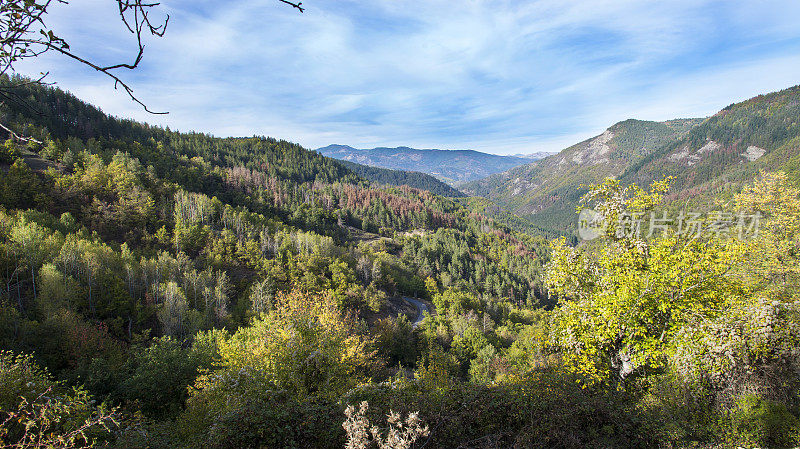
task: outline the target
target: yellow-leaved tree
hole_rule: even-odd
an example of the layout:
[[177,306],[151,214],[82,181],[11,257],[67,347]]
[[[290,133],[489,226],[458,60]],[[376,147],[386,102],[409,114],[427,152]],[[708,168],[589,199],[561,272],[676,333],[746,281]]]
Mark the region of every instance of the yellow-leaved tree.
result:
[[674,337],[686,323],[716,317],[725,303],[743,295],[744,291],[740,281],[728,273],[740,262],[743,251],[741,242],[735,239],[719,238],[713,235],[679,234],[669,230],[646,239],[623,228],[634,224],[630,217],[644,216],[661,202],[663,192],[668,189],[668,179],[654,183],[648,192],[636,186],[623,187],[618,180],[608,178],[602,184],[590,186],[590,191],[584,198],[584,204],[592,205],[605,222],[605,236],[599,244],[568,247],[563,239],[553,244],[552,258],[546,275],[550,290],[559,297],[559,306],[554,313],[552,338],[568,368],[584,376],[589,383],[615,381],[636,373],[641,373],[665,367],[674,351]]
[[711,320],[697,320],[684,327],[677,338],[674,365],[683,378],[713,389],[717,403],[729,403],[749,394],[786,404],[800,386],[800,304],[798,300],[798,287],[800,283],[800,189],[793,185],[783,172],[763,174],[734,197],[731,207],[741,213],[761,215],[755,236],[745,242],[744,261],[734,272],[734,276],[747,283],[751,293],[735,301],[728,301],[717,319]]
[[366,325],[340,309],[332,293],[311,294],[297,291],[276,296],[274,307],[232,335],[219,333],[216,344],[220,355],[216,370],[199,377],[192,388],[186,411],[180,424],[189,438],[201,438],[220,419],[236,415],[252,403],[265,403],[276,408],[282,408],[281,401],[297,401],[312,397],[335,398],[370,378],[380,366]]
[[758,224],[757,236],[748,247],[748,262],[745,272],[761,289],[767,290],[773,295],[795,299],[799,296],[797,287],[800,282],[800,190],[792,184],[785,173],[763,173],[758,180],[745,188],[734,199],[734,206],[741,212],[758,214],[762,217]]
[[341,393],[365,380],[375,366],[373,343],[368,334],[368,329],[352,315],[342,312],[333,293],[309,294],[296,291],[276,297],[276,308],[220,343],[219,347],[224,369],[236,372],[249,372],[255,376],[263,377],[278,388],[295,392],[300,395],[317,393],[334,396]]

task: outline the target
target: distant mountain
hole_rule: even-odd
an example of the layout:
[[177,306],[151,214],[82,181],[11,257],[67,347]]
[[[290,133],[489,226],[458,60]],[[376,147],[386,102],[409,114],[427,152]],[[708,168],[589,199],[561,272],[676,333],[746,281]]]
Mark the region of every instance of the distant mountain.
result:
[[528,154],[518,153],[509,156],[533,160],[539,160],[557,153],[558,152],[536,152]]
[[406,185],[412,187],[430,191],[432,193],[448,197],[463,197],[464,194],[447,184],[428,174],[419,172],[389,169],[364,165],[344,160],[337,161],[361,177],[380,184],[385,184],[397,186]]
[[370,166],[411,171],[417,171],[429,174],[452,185],[478,179],[525,164],[530,163],[530,159],[519,157],[494,155],[471,150],[416,149],[407,147],[362,149],[358,149],[344,145],[330,145],[316,150],[325,156]]
[[561,232],[575,227],[576,222],[575,207],[584,190],[580,185],[594,183],[607,176],[614,176],[626,183],[635,183],[644,187],[654,180],[669,176],[674,177],[667,201],[700,204],[714,197],[724,197],[755,177],[760,170],[783,170],[796,179],[800,176],[800,85],[780,92],[763,95],[727,107],[713,116],[705,119],[683,119],[660,122],[627,120],[614,125],[598,136],[567,148],[556,155],[460,186],[464,193],[488,198],[542,228]]

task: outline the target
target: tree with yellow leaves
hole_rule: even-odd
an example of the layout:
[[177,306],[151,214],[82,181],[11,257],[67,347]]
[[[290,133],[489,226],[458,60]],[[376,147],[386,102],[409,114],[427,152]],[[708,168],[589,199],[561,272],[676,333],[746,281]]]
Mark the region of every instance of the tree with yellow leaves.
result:
[[731,239],[693,238],[668,232],[649,240],[620,232],[621,217],[635,213],[646,213],[657,205],[668,186],[668,180],[655,183],[648,192],[635,186],[623,188],[617,180],[607,179],[601,185],[592,186],[583,200],[596,202],[595,208],[605,220],[606,237],[598,248],[568,247],[563,239],[553,244],[553,252],[546,278],[552,292],[560,298],[560,306],[554,314],[553,338],[568,367],[593,382],[623,379],[632,374],[665,367],[673,350],[673,338],[686,323],[715,317],[727,300],[743,295],[740,282],[728,274],[741,258],[741,243]]
[[215,370],[199,377],[191,388],[186,412],[181,418],[179,427],[187,438],[202,440],[222,428],[213,428],[219,420],[238,416],[255,403],[270,409],[258,412],[282,414],[284,407],[307,400],[336,398],[369,379],[380,367],[367,327],[352,315],[341,311],[332,292],[314,294],[296,291],[275,296],[272,307],[246,327],[242,327],[232,335],[222,331],[215,334],[215,344],[219,354]]
[[746,187],[734,199],[734,205],[741,212],[759,214],[763,217],[760,221],[757,236],[748,247],[748,263],[744,274],[758,284],[759,288],[785,298],[797,299],[797,287],[800,282],[800,190],[790,182],[785,172],[763,173],[758,181]]

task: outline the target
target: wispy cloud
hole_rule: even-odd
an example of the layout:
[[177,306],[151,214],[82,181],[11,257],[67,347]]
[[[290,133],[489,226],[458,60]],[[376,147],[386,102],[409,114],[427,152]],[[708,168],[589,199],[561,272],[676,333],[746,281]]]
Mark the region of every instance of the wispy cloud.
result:
[[[404,145],[432,148],[470,148],[499,153],[555,150],[592,135],[624,118],[664,119],[708,115],[731,102],[800,83],[800,3],[793,1],[646,1],[574,0],[512,1],[306,0],[307,12],[301,15],[273,0],[227,2],[176,0],[163,5],[172,18],[166,38],[150,41],[141,68],[125,76],[152,108],[170,110],[169,116],[148,116],[99,76],[50,56],[23,68],[28,74],[49,69],[60,85],[111,113],[185,130],[198,130],[221,135],[265,134],[293,140],[312,148],[336,142],[355,146]],[[130,56],[134,49],[108,0],[78,0],[53,12],[53,27],[72,42],[75,50],[110,61]]]

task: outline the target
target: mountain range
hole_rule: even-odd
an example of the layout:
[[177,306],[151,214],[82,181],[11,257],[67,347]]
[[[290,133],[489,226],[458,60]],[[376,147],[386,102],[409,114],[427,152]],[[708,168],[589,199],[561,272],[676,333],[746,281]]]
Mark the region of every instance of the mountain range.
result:
[[475,180],[522,165],[530,163],[532,159],[541,158],[542,152],[523,156],[504,156],[484,153],[472,150],[415,149],[408,147],[358,149],[345,145],[334,145],[319,148],[315,150],[325,156],[333,158],[371,166],[400,170],[417,171],[429,174],[452,185]]
[[462,185],[460,189],[467,194],[487,198],[543,228],[558,232],[573,229],[576,223],[575,210],[579,199],[586,190],[582,185],[599,182],[606,176],[618,177],[624,183],[634,183],[644,186],[665,176],[673,176],[668,200],[695,203],[713,196],[725,196],[756,176],[762,170],[784,170],[792,174],[798,171],[800,146],[800,85],[782,91],[756,97],[727,107],[708,118],[680,119],[661,122],[628,120],[615,124],[597,136],[569,147],[555,155]]

